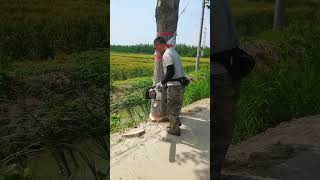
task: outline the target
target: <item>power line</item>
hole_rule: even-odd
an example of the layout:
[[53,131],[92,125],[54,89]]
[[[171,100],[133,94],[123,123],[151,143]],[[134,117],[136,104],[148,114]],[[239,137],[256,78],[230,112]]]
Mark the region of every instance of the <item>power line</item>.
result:
[[192,0],[189,0],[189,2],[187,4],[181,12],[179,16],[180,18],[181,16],[185,11],[188,6]]
[[186,9],[189,5],[192,0],[189,0],[189,1],[185,7],[183,9],[178,17],[177,25],[177,29],[174,35],[174,44],[176,42],[176,38],[177,34],[179,21],[181,16],[182,16]]

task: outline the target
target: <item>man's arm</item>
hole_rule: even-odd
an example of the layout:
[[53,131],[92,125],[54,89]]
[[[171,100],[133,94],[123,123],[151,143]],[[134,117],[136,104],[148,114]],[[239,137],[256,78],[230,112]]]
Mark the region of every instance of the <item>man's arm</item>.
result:
[[167,69],[164,80],[161,81],[161,84],[164,85],[174,76],[174,65],[172,64],[173,65],[169,65],[168,64]]

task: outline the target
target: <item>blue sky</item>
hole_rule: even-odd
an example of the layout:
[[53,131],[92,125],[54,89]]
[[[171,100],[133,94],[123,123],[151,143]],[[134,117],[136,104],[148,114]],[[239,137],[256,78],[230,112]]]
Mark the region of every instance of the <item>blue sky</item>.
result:
[[[110,40],[112,45],[116,44],[120,45],[149,44],[152,44],[153,40],[156,35],[156,21],[154,16],[156,4],[156,0],[110,0]],[[191,0],[189,5],[183,14],[180,18],[178,23],[177,34],[177,44],[197,45],[199,36],[200,25],[201,7],[202,0]],[[209,10],[205,8],[204,22],[204,26],[207,30],[206,37],[206,46],[209,46],[210,42],[210,27]],[[179,11],[179,15],[182,10],[187,4],[190,0],[180,0]]]

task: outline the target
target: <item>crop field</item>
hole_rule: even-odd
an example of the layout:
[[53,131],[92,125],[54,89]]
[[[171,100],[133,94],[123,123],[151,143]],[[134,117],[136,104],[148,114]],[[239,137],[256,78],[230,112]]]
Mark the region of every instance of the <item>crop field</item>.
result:
[[90,1],[86,0],[53,0],[14,0],[10,1],[0,0],[1,4],[0,9],[0,19],[1,23],[0,30],[0,55],[1,63],[5,65],[10,62],[19,60],[32,59],[44,60],[45,59],[54,59],[54,56],[62,53],[67,54],[80,51],[104,49],[108,47],[108,36],[109,32],[108,13],[108,4],[103,1],[94,0]]
[[[154,57],[153,55],[143,54],[125,53],[111,52],[110,61],[110,68],[111,72],[110,77],[112,81],[116,81],[129,79],[139,77],[151,77],[153,76],[154,66]],[[181,57],[182,63],[186,73],[191,72],[195,70],[195,62],[196,58],[194,57]],[[201,58],[201,67],[204,68],[208,68],[209,66],[209,58]]]

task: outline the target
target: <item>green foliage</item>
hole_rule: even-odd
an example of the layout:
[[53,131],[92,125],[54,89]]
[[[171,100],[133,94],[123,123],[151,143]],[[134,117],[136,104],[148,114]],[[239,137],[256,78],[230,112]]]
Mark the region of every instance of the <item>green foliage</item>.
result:
[[111,132],[113,132],[117,130],[120,126],[121,125],[120,122],[120,116],[117,114],[112,113],[110,117],[110,122]]
[[315,67],[309,65],[308,63],[302,64],[289,65],[285,63],[275,64],[268,72],[256,72],[246,80],[245,80],[241,89],[242,93],[239,106],[240,110],[239,114],[240,118],[237,125],[235,139],[240,140],[255,135],[269,128],[277,125],[282,122],[287,121],[293,118],[298,118],[308,115],[312,115],[320,112],[320,96],[318,92],[320,92],[320,88],[319,84],[320,80],[320,76]]
[[[279,59],[272,59],[273,63],[268,66],[263,65],[257,66],[250,76],[243,81],[239,106],[239,118],[236,125],[235,131],[234,142],[238,142],[247,138],[258,134],[285,121],[288,121],[292,119],[315,114],[320,112],[320,96],[318,92],[320,92],[320,75],[318,70],[320,67],[318,60],[320,56],[319,50],[320,35],[319,37],[320,28],[319,24],[320,20],[319,11],[320,3],[314,0],[300,1],[298,0],[286,1],[286,27],[281,31],[272,31],[274,7],[276,1],[270,0],[231,0],[232,9],[235,16],[236,25],[243,43],[248,43],[256,41],[272,45]],[[254,51],[257,49],[250,49]]]
[[29,168],[22,168],[16,167],[16,164],[11,164],[13,165],[8,166],[5,168],[1,168],[0,171],[0,180],[32,180],[34,179],[32,174]]
[[[20,1],[3,1],[0,8],[1,14],[0,19],[1,23],[0,30],[0,106],[1,112],[0,151],[0,168],[9,164],[22,165],[26,158],[40,149],[47,149],[56,160],[64,175],[71,176],[70,168],[65,156],[75,148],[70,145],[91,136],[96,142],[107,133],[106,104],[108,100],[105,91],[109,86],[109,81],[105,80],[108,75],[108,53],[103,51],[108,48],[109,36],[108,9],[109,5],[104,1],[90,1],[84,0],[70,1],[58,0],[54,1],[48,0],[22,0]],[[27,179],[21,171],[4,175],[6,179]],[[90,169],[97,180],[101,175],[91,165]],[[87,164],[93,163],[89,154],[82,154],[83,159],[88,159]],[[108,151],[105,146],[103,151]],[[95,52],[87,52],[92,49]]]
[[[74,143],[90,137],[97,140],[107,134],[107,113],[105,90],[109,85],[105,78],[108,71],[107,62],[105,57],[109,56],[108,52],[85,52],[77,54],[72,54],[68,56],[61,56],[53,61],[27,61],[11,63],[1,77],[1,83],[6,85],[1,94],[3,98],[0,102],[2,107],[9,107],[4,109],[10,113],[11,108],[18,105],[22,108],[16,108],[14,117],[7,114],[2,115],[1,127],[8,130],[0,132],[0,167],[9,163],[19,163],[24,160],[30,153],[34,153],[40,148],[48,148],[59,164],[63,164],[65,175],[70,175],[69,165],[65,160],[65,153],[70,151],[70,147]],[[11,155],[17,153],[17,155]]]
[[[150,101],[144,98],[145,92],[152,84],[152,77],[143,77],[141,78],[135,78],[122,81],[114,81],[111,86],[111,104],[110,104],[112,116],[110,118],[111,132],[116,132],[124,129],[130,127],[134,126],[143,121],[145,121],[149,114],[150,108]],[[184,96],[184,105],[187,105],[201,99],[210,97],[210,93],[209,68],[204,68],[197,72],[193,72],[188,75],[195,79],[186,89]]]
[[184,96],[184,105],[188,105],[198,100],[211,97],[210,96],[210,76],[209,69],[201,69],[200,71],[191,73],[190,74],[189,76],[193,77],[195,80],[195,82],[190,82],[192,83],[188,86],[186,88]]
[[274,64],[270,67],[266,67],[262,69],[257,68],[248,78],[244,80],[241,91],[241,96],[239,106],[239,119],[236,126],[234,142],[238,142],[247,138],[258,134],[264,131],[268,128],[276,126],[282,122],[301,117],[320,113],[320,88],[319,84],[320,80],[320,74],[318,70],[320,66],[319,59],[320,55],[319,51],[320,47],[319,43],[320,41],[319,31],[320,26],[316,23],[305,21],[296,20],[280,32],[265,32],[258,34],[257,38],[261,40],[266,40],[274,45],[280,56],[279,62]]

